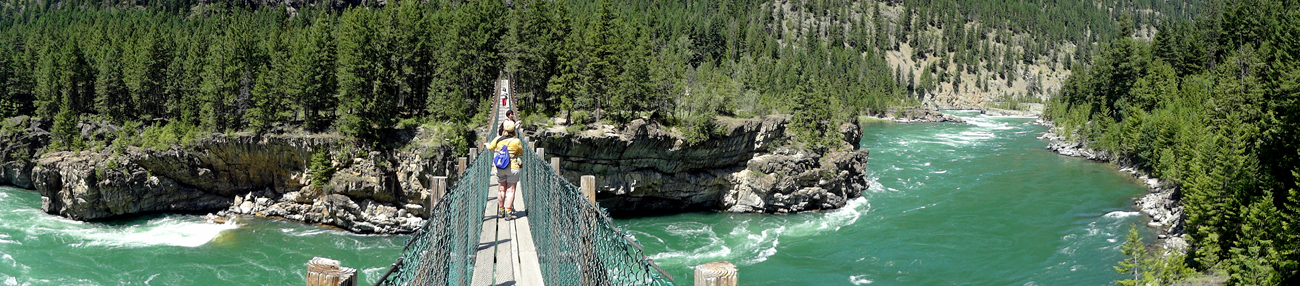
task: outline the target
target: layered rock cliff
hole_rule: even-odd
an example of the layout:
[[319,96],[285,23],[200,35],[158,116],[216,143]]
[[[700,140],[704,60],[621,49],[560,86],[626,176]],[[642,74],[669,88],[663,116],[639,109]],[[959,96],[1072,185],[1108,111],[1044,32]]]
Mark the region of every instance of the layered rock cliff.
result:
[[[42,194],[43,211],[79,220],[103,220],[152,213],[216,213],[221,216],[254,215],[329,225],[360,233],[402,233],[416,230],[428,215],[431,177],[448,175],[456,154],[436,132],[419,129],[393,143],[400,148],[370,152],[349,139],[329,134],[211,134],[161,150],[128,146],[99,146],[80,151],[45,152],[49,141],[48,122],[23,117],[5,120],[0,138],[0,183],[35,189]],[[837,127],[843,141],[827,150],[792,149],[787,116],[770,116],[757,119],[723,121],[724,131],[698,143],[688,145],[681,136],[656,124],[636,121],[620,130],[588,131],[570,135],[561,128],[535,130],[533,140],[550,154],[563,157],[562,174],[577,182],[577,176],[592,174],[600,176],[599,203],[613,212],[683,211],[717,209],[735,212],[784,213],[839,208],[866,188],[867,151],[856,148],[861,136],[859,126],[851,122]],[[113,134],[128,134],[116,126],[81,124],[82,136],[101,142],[111,141]],[[311,163],[314,152],[326,152],[329,164]],[[329,168],[329,178],[314,178],[312,168]]]
[[50,138],[48,130],[49,125],[48,121],[34,120],[26,116],[20,116],[0,121],[0,184],[10,184],[25,188],[32,188],[31,169],[35,166],[34,155],[42,153]]
[[[144,149],[132,146],[99,148],[74,152],[51,152],[36,157],[23,154],[41,154],[50,137],[39,122],[22,118],[7,120],[0,142],[0,183],[35,189],[42,194],[42,209],[49,213],[80,220],[100,220],[151,213],[187,213],[220,211],[224,214],[241,214],[277,217],[304,222],[326,224],[361,233],[399,233],[415,231],[427,215],[430,179],[435,175],[446,175],[453,151],[425,132],[414,132],[399,143],[405,148],[385,152],[361,151],[354,142],[329,134],[292,135],[212,134],[182,146],[174,145],[166,150]],[[326,152],[331,160],[327,167],[334,170],[331,178],[312,178],[310,160],[314,152]],[[83,125],[83,137],[104,126]],[[328,179],[318,187],[314,187],[312,181]]]
[[701,142],[689,145],[684,138],[659,125],[637,120],[619,130],[607,129],[569,133],[558,127],[540,130],[532,138],[536,146],[545,148],[548,155],[562,157],[562,174],[572,181],[583,175],[596,175],[598,184],[597,198],[600,204],[613,212],[669,212],[714,209],[738,212],[784,213],[839,208],[849,199],[856,198],[867,185],[865,173],[868,151],[857,147],[861,134],[858,124],[848,123],[838,127],[843,139],[837,150],[827,151],[787,149],[792,135],[787,132],[788,116],[769,116],[756,119],[723,121],[725,131]]

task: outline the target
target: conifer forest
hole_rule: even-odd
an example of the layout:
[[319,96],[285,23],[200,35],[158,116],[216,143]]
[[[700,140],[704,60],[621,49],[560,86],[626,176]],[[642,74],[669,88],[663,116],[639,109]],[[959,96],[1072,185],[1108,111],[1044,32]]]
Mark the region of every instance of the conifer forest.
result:
[[[1190,247],[1185,254],[1126,244],[1124,251],[1135,258],[1116,268],[1135,277],[1120,284],[1170,284],[1199,275],[1223,275],[1229,285],[1300,285],[1300,0],[1011,0],[719,0],[715,1],[657,0],[5,0],[0,3],[0,119],[23,116],[49,122],[51,152],[127,145],[162,148],[210,133],[331,133],[365,142],[384,142],[395,131],[433,125],[470,142],[472,130],[488,123],[494,81],[501,76],[515,79],[524,124],[543,124],[556,116],[577,127],[644,120],[671,127],[693,142],[719,133],[717,120],[790,113],[797,138],[808,143],[831,142],[838,133],[829,126],[901,107],[1019,108],[1021,102],[1045,105],[1042,117],[1071,139],[1112,154],[1118,161],[1174,183],[1180,191]],[[84,123],[120,126],[120,134],[85,138],[78,129]],[[935,97],[967,98],[970,106],[936,104]],[[41,154],[3,154],[10,159]]]

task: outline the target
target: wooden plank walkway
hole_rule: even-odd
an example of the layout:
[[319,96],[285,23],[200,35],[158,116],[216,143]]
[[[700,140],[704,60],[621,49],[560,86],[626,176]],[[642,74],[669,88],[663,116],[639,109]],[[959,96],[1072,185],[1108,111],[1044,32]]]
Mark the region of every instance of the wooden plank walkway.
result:
[[527,209],[520,195],[524,192],[517,192],[514,205],[519,218],[508,220],[498,217],[496,200],[498,189],[494,174],[490,179],[489,198],[485,204],[482,230],[472,284],[478,286],[539,286],[544,285],[527,215]]

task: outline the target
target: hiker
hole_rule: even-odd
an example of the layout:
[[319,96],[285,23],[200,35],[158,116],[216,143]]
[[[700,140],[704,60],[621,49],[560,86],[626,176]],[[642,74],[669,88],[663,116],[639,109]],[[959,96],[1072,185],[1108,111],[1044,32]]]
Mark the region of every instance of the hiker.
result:
[[[520,176],[521,161],[519,159],[523,151],[520,139],[516,138],[516,125],[514,121],[506,120],[502,126],[502,135],[495,138],[487,148],[496,152],[493,159],[500,187],[497,199],[499,216],[514,217],[513,202]],[[508,156],[506,161],[501,161],[501,156]],[[505,152],[501,152],[504,148]]]
[[[505,119],[503,120],[501,128],[500,128],[498,136],[504,136],[506,128],[506,123],[513,123],[516,128],[519,124],[519,122],[515,115],[513,110],[507,110],[505,115]],[[515,128],[508,128],[513,130]]]

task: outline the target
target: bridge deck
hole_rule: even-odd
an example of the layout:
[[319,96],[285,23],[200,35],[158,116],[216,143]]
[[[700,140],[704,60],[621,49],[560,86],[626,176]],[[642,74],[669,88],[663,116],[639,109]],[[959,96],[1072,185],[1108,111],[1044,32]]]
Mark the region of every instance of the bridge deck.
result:
[[505,286],[544,285],[527,215],[527,209],[521,196],[523,192],[517,192],[514,204],[519,219],[507,220],[497,216],[497,204],[496,200],[498,189],[495,176],[490,179],[489,199],[485,202],[483,221],[483,231],[481,235],[473,280],[471,285],[500,285]]

